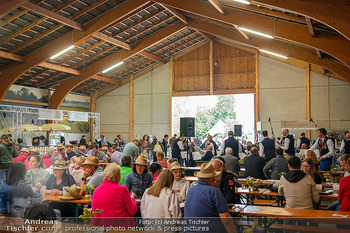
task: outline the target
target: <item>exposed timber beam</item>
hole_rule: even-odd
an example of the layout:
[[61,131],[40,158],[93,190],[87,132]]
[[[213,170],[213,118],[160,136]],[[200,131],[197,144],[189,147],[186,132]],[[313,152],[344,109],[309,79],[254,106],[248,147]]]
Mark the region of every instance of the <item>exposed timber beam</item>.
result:
[[338,0],[333,2],[325,1],[312,0],[308,1],[300,0],[287,0],[289,1],[281,0],[253,0],[252,3],[267,6],[276,9],[284,10],[305,16],[316,20],[332,28],[350,40],[350,6],[349,1],[343,0]]
[[76,75],[80,75],[82,73],[78,70],[77,70],[70,68],[54,64],[46,62],[42,62],[44,63],[40,63],[38,66],[54,70],[63,72]]
[[1,0],[0,14],[0,18],[4,17],[7,14],[19,7],[24,3],[28,1],[29,0],[3,0],[2,2]]
[[[62,36],[43,46],[26,55],[29,59],[25,63],[17,64],[11,64],[5,68],[0,76],[2,82],[0,86],[0,103],[4,97],[6,93],[12,85],[17,79],[19,77],[29,70],[48,59],[53,55],[72,45],[72,43],[78,45],[83,40],[91,36],[95,32],[99,31],[107,26],[114,24],[114,23],[124,19],[128,15],[136,11],[149,3],[149,0],[129,0],[108,11],[100,16],[92,20],[85,25],[85,31],[75,30]],[[74,38],[71,34],[74,33]]]
[[312,37],[315,37],[315,31],[312,23],[312,19],[311,19],[307,17],[305,19],[309,30]]
[[259,7],[255,7],[253,6],[240,3],[230,0],[220,0],[220,2],[222,5],[232,7],[237,9],[241,9],[246,11],[258,13],[264,15],[268,15],[278,19],[284,19],[300,23],[305,23],[304,19],[300,17],[295,16],[288,14],[278,12],[261,8]]
[[175,1],[169,0],[156,0],[156,2],[173,7],[182,11],[191,13],[226,24],[232,24],[240,26],[273,36],[278,39],[286,40],[291,42],[318,49],[334,57],[350,68],[350,48],[350,41],[340,35],[334,33],[323,31],[318,32],[318,37],[310,37],[310,33],[306,25],[298,24],[283,20],[276,20],[270,17],[265,16],[225,7],[225,15],[218,14],[210,10],[210,3],[203,2],[199,0],[192,0],[190,5],[187,0],[179,0]]
[[25,57],[11,53],[6,52],[2,51],[0,51],[0,57],[3,58],[11,60],[20,62],[24,62],[26,61]]
[[244,38],[249,39],[250,39],[246,33],[239,29],[239,26],[235,25],[233,25],[236,29]]
[[98,80],[105,82],[111,83],[116,85],[120,84],[120,81],[115,79],[108,78],[98,75],[94,75],[89,78],[93,79]]
[[100,32],[96,32],[92,34],[93,36],[105,41],[109,42],[115,45],[123,48],[127,50],[131,50],[131,46],[130,45],[120,41],[110,36],[104,34]]
[[307,49],[300,46],[295,45],[291,45],[281,41],[267,39],[251,40],[246,40],[237,32],[230,30],[225,27],[221,27],[216,24],[209,23],[197,21],[193,21],[187,26],[201,30],[219,37],[228,39],[247,46],[258,49],[263,49],[275,52],[299,60],[319,66],[323,67],[329,70],[338,75],[345,81],[350,82],[350,69],[337,62],[331,60],[319,59],[315,53],[315,51],[311,49]]
[[139,54],[150,59],[161,63],[164,64],[166,61],[161,58],[154,55],[150,53],[144,51],[140,51],[142,52],[139,52]]
[[195,29],[194,30],[196,31],[204,37],[209,40],[209,41],[214,39],[212,36],[199,30]]
[[78,30],[84,30],[84,26],[81,24],[65,17],[61,15],[57,14],[39,6],[29,2],[25,2],[22,6],[23,7],[30,10],[35,12],[39,14],[49,18],[55,21],[59,22],[63,24],[71,27]]
[[82,82],[94,75],[98,74],[103,70],[113,65],[117,62],[124,60],[140,52],[172,35],[177,32],[182,30],[186,28],[185,24],[181,22],[176,23],[167,27],[153,34],[138,42],[134,48],[130,51],[122,51],[121,54],[117,53],[112,54],[90,65],[86,69],[81,75],[74,78],[69,82],[63,82],[59,84],[59,85],[51,97],[50,102],[52,103],[51,108],[58,109],[64,99],[68,94],[72,90],[78,85]]
[[165,6],[161,4],[161,6],[175,16],[180,20],[186,24],[187,24],[188,20],[184,15],[177,10],[171,7]]
[[220,2],[218,1],[220,0],[209,0],[210,4],[214,7],[217,9],[216,10],[222,14],[225,14],[225,12]]

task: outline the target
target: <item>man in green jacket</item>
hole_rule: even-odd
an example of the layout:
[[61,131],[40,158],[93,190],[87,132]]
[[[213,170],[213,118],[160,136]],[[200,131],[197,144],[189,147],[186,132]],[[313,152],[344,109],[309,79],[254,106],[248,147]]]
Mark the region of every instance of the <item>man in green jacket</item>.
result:
[[13,143],[10,142],[7,135],[3,135],[0,139],[1,140],[0,149],[0,182],[4,181],[7,177],[7,174],[10,167],[13,162],[13,158],[17,157],[18,156],[18,152],[15,148],[13,144]]

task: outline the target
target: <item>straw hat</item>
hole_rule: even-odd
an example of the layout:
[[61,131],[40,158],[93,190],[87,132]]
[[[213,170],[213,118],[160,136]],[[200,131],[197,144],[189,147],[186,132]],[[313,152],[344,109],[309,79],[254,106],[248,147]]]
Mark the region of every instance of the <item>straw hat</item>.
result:
[[76,161],[79,166],[82,166],[85,161],[86,161],[86,157],[85,156],[81,156],[77,158]]
[[172,162],[170,166],[171,170],[182,169],[182,168],[178,161],[173,161],[175,162]]
[[73,145],[70,143],[68,143],[64,146],[67,147],[72,147],[73,149]]
[[63,144],[59,144],[57,147],[58,150],[64,149],[64,148]]
[[31,149],[30,147],[29,152],[32,152],[37,154],[40,154],[40,152],[39,148],[32,147],[34,148]]
[[64,170],[66,169],[65,162],[61,160],[57,160],[56,162],[55,160],[55,163],[52,167],[52,169],[59,170]]
[[137,141],[141,146],[142,144],[142,139],[140,138],[135,138],[134,141]]
[[203,178],[212,178],[217,176],[221,174],[221,171],[218,172],[214,170],[213,166],[209,163],[203,163],[201,166],[201,167],[200,171],[195,172],[194,174],[196,177]]
[[65,188],[63,189],[67,192],[64,192],[63,196],[59,196],[59,199],[66,200],[70,200],[79,199],[83,198],[80,195],[80,187],[76,186],[76,184],[72,185],[71,187]]
[[105,150],[108,151],[108,147],[107,146],[103,146],[101,149],[101,150]]
[[88,156],[85,161],[85,162],[82,163],[82,165],[93,165],[97,167],[99,166],[98,162],[98,158],[93,156]]
[[107,146],[108,145],[107,142],[103,142],[102,145],[103,146]]
[[139,156],[136,160],[134,164],[145,165],[143,166],[148,166],[147,158],[143,156]]
[[28,148],[29,153],[30,152],[33,152],[35,148],[33,147],[35,146],[32,146]]
[[29,150],[28,149],[23,147],[20,151],[20,152],[24,152],[29,153]]

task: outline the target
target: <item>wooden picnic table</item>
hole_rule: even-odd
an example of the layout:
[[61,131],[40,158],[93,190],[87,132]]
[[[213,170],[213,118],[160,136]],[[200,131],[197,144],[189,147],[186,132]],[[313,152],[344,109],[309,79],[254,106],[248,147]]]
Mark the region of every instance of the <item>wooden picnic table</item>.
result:
[[323,174],[327,173],[331,175],[344,175],[345,173],[345,171],[318,171],[318,172]]
[[44,195],[42,198],[47,200],[51,202],[67,203],[76,204],[75,218],[76,217],[78,217],[79,213],[79,206],[80,206],[92,203],[91,202],[91,200],[85,200],[85,199],[83,196],[82,199],[68,200],[62,200],[58,197],[60,196],[50,195]]

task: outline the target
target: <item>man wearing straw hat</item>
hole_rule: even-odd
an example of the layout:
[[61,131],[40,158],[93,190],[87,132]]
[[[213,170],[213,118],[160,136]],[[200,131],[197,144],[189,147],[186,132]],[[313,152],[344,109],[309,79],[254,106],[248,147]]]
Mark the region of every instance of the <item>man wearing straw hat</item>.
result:
[[80,194],[83,196],[84,194],[85,196],[85,191],[83,190],[83,186],[86,184],[88,186],[98,187],[102,183],[104,179],[102,171],[99,169],[98,168],[99,164],[98,163],[98,158],[93,156],[88,156],[85,161],[86,162],[82,163],[84,171],[81,186],[82,189]]
[[65,146],[66,154],[66,156],[68,159],[69,160],[74,156],[77,154],[73,151],[73,145],[71,143],[67,143]]
[[[221,174],[221,171],[215,171],[213,167],[210,163],[203,163],[200,170],[194,173],[195,176],[198,177],[198,184],[190,188],[186,197],[184,212],[184,218],[193,218],[193,220],[200,218],[211,218],[207,224],[199,225],[194,225],[192,224],[185,226],[185,232],[193,232],[198,231],[194,228],[199,227],[208,227],[208,231],[223,232],[237,232],[235,224],[232,218],[229,213],[226,201],[221,191],[218,189],[216,187],[215,177]],[[218,221],[219,218],[222,221]]]

